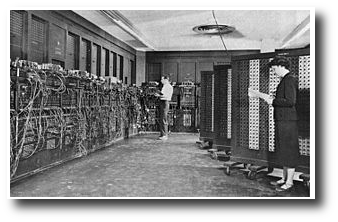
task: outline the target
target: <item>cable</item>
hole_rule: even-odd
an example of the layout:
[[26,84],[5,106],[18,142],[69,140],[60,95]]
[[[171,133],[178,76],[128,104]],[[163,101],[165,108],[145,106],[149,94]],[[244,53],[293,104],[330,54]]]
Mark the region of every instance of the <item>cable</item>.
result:
[[223,39],[223,36],[221,34],[217,20],[215,16],[214,10],[212,10],[212,14],[214,19],[217,26],[217,29],[223,45],[226,53],[228,56],[228,51]]
[[[11,110],[11,125],[10,174],[11,178],[15,177],[19,162],[23,159],[27,159],[31,158],[38,152],[42,150],[63,149],[63,146],[73,146],[77,156],[87,155],[96,146],[122,137],[125,129],[135,126],[151,125],[140,117],[147,113],[145,103],[142,107],[142,100],[150,104],[154,103],[154,96],[150,90],[146,93],[138,88],[121,85],[115,85],[110,89],[105,91],[104,87],[95,84],[89,89],[85,88],[70,88],[65,84],[68,78],[62,73],[39,70],[23,70],[29,76],[25,84],[19,83],[26,88],[18,89],[18,93],[15,95],[20,105],[15,110]],[[67,105],[74,103],[75,107],[61,107],[66,102],[62,99],[67,99]],[[59,101],[61,96],[61,103],[55,103],[54,97]],[[73,101],[73,96],[77,97],[77,102]],[[55,139],[55,142],[49,143],[47,141]],[[15,127],[20,123],[20,128]],[[17,82],[12,84],[19,84],[18,80]],[[54,85],[54,80],[58,83]]]

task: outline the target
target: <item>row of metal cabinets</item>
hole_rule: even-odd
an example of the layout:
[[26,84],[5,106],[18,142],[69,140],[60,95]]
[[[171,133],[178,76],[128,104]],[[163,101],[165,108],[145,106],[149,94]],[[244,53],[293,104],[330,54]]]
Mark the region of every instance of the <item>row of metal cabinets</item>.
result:
[[[233,57],[232,59],[231,66],[215,66],[213,71],[201,72],[201,90],[200,113],[200,140],[205,141],[210,141],[214,149],[229,152],[231,162],[249,164],[266,167],[275,166],[274,159],[274,129],[273,108],[262,101],[249,99],[248,94],[248,88],[254,84],[263,92],[273,94],[278,82],[277,77],[273,75],[268,66],[269,61],[279,53],[265,53],[252,55]],[[297,50],[283,52],[283,55],[287,56],[291,63],[291,72],[298,78],[299,90],[297,109],[299,118],[298,124],[299,130],[299,150],[301,158],[299,163],[298,170],[309,173],[310,167],[310,60],[309,49],[301,49]]]

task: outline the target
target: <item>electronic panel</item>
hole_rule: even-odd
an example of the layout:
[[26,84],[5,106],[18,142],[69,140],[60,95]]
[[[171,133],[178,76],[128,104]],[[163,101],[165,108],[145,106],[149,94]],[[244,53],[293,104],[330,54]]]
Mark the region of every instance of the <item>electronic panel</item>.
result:
[[225,150],[229,151],[231,146],[231,137],[229,133],[229,126],[231,126],[228,121],[229,119],[231,122],[231,117],[228,116],[231,115],[231,111],[229,112],[229,108],[231,110],[231,98],[232,97],[228,96],[229,90],[231,91],[231,85],[227,84],[231,78],[232,71],[231,70],[231,66],[227,65],[218,65],[214,66],[215,76],[215,91],[214,89],[215,97],[214,101],[215,105],[215,112],[214,110],[215,115],[214,119],[215,125],[214,123],[215,129],[215,139],[214,143],[215,147],[219,150]]
[[107,87],[104,78],[98,78],[92,74],[76,70],[63,70],[61,66],[53,64],[38,64],[34,62],[17,60],[11,63],[11,128],[11,179],[17,179],[39,171],[51,165],[84,155],[103,147],[122,137],[128,137],[130,133],[134,133],[141,120],[141,112],[145,112],[140,107],[141,92],[138,88],[124,86],[120,84],[112,84]]
[[255,164],[265,166],[275,166],[275,133],[273,111],[273,106],[268,104],[260,99],[249,97],[248,92],[249,87],[255,90],[274,96],[278,84],[280,80],[269,67],[268,64],[275,55],[282,54],[288,58],[291,64],[290,71],[298,79],[299,93],[297,96],[297,109],[299,120],[299,150],[301,158],[298,168],[303,170],[307,170],[309,166],[310,146],[310,105],[310,58],[308,49],[289,51],[282,53],[267,53],[252,55],[234,57],[232,62],[233,72],[231,84],[232,92],[232,152],[231,160],[251,164]]
[[201,71],[201,86],[200,107],[200,139],[203,140],[213,140],[214,138],[214,95],[215,97],[214,89],[215,85],[214,76],[214,72],[212,71]]

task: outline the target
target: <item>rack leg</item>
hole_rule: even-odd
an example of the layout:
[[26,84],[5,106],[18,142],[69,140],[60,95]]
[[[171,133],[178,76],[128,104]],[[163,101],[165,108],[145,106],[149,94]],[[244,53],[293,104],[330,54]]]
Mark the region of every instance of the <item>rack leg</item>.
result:
[[213,159],[217,159],[217,153],[218,149],[212,148],[213,149],[208,149],[209,154],[210,152],[210,157]]
[[231,169],[241,164],[242,164],[242,163],[230,161],[228,161],[224,163],[224,172],[226,175],[230,175],[231,171]]
[[209,141],[196,141],[197,145],[198,143],[199,149],[208,149],[212,147],[212,146]]
[[[249,171],[247,177],[247,178],[252,180],[255,179],[256,179],[257,173],[262,170],[268,167],[266,166],[259,166],[251,165],[250,167],[249,165],[249,169],[248,167]],[[270,170],[272,169],[268,169],[268,171]]]
[[310,186],[310,175],[308,174],[302,174],[298,177],[303,180],[303,182],[304,186],[308,188],[309,190]]

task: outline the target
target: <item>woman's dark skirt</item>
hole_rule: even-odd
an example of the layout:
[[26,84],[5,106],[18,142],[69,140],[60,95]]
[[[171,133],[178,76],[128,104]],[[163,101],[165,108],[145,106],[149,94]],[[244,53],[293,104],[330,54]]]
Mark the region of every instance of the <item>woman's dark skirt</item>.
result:
[[277,163],[278,165],[287,167],[294,168],[298,165],[299,161],[300,154],[299,149],[298,132],[298,128],[297,121],[288,121],[282,120],[284,121],[275,121],[275,151]]

